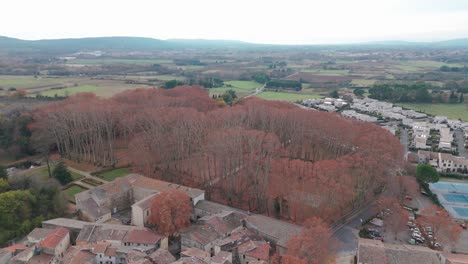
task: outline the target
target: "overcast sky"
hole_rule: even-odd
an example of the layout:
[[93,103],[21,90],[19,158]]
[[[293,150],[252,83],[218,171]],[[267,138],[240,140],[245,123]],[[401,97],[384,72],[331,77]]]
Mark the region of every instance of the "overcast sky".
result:
[[137,36],[164,39],[174,38],[239,40],[257,43],[292,44],[344,43],[389,40],[429,41],[468,37],[468,0],[272,0],[1,0],[0,35],[25,39],[31,39],[110,36]]

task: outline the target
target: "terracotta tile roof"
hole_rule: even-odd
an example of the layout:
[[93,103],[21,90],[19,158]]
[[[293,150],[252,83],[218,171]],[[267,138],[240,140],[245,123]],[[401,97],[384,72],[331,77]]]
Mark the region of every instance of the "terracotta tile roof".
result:
[[449,261],[448,264],[468,264],[468,255],[462,254],[455,254],[451,253],[443,252],[444,257]]
[[33,255],[34,247],[29,247],[19,253],[11,259],[10,263],[26,263]]
[[232,261],[232,253],[227,252],[223,251],[221,251],[213,257],[211,259],[211,263],[224,263],[222,264]]
[[136,228],[132,226],[116,225],[109,225],[105,224],[99,225],[95,225],[89,224],[91,225],[85,225],[80,232],[76,240],[78,242],[94,243],[104,241],[108,241],[113,240],[118,241],[122,241],[129,230]]
[[106,249],[112,244],[109,242],[98,242],[98,243],[90,245],[89,245],[91,248],[93,253],[96,254],[102,254],[106,252]]
[[[132,251],[128,253],[126,257],[126,263],[129,264],[152,264],[152,263],[148,258],[148,257],[145,253],[136,251]],[[156,262],[156,263],[160,264],[157,262]]]
[[109,256],[113,257],[117,256],[117,248],[113,247],[108,247],[105,252],[105,256]]
[[270,245],[266,242],[256,241],[250,241],[247,243],[245,243],[241,245],[238,249],[239,253],[258,259],[263,260],[269,260]]
[[17,244],[10,246],[2,249],[5,250],[6,250],[13,253],[16,253],[17,251],[21,251],[26,249],[27,247],[21,244]]
[[219,214],[202,218],[199,221],[211,227],[220,234],[224,234],[232,232],[233,230],[242,226],[242,221],[245,217],[245,215],[234,212],[224,212]]
[[68,229],[61,227],[60,227],[56,229],[42,240],[39,244],[39,248],[40,247],[55,249],[57,246],[69,233]]
[[135,174],[131,174],[127,176],[120,179],[124,178],[129,181],[130,185],[146,189],[150,189],[155,191],[160,192],[176,189],[186,192],[189,197],[194,198],[204,193],[204,191],[199,189],[193,188],[188,187],[168,182],[158,180],[146,177],[141,175]]
[[0,261],[1,259],[6,260],[8,260],[12,258],[13,257],[13,253],[9,251],[1,249],[0,250]]
[[375,264],[385,263],[390,264],[408,263],[415,264],[440,264],[440,252],[436,251],[420,246],[412,246],[404,244],[387,244],[377,240],[363,239],[359,239],[358,258],[358,263]]
[[149,256],[153,261],[154,262],[160,264],[168,264],[172,263],[176,261],[176,258],[168,251],[160,248],[160,249],[157,250],[149,255]]
[[207,261],[205,261],[195,257],[183,257],[178,260],[178,261],[171,263],[174,264],[209,264],[209,262]]
[[44,228],[34,228],[27,236],[28,240],[32,241],[30,242],[39,241],[43,239],[54,231],[54,229]]
[[205,225],[201,225],[195,224],[197,225],[192,225],[182,231],[181,234],[182,239],[185,239],[195,241],[201,244],[202,245],[206,245],[216,240],[217,239],[222,238],[222,236],[210,227]]
[[261,236],[266,235],[270,237],[275,239],[275,241],[279,246],[286,247],[287,241],[293,236],[294,236],[304,229],[300,226],[276,219],[261,215],[251,215],[246,218],[247,227],[256,230]]
[[53,255],[49,254],[45,254],[44,253],[37,255],[33,255],[33,256],[29,261],[28,259],[27,264],[49,264],[53,258]]
[[204,251],[197,248],[188,248],[180,253],[182,258],[183,257],[196,258],[209,263],[210,259],[210,253]]
[[149,229],[142,229],[138,230],[134,230],[128,231],[126,235],[123,240],[124,243],[136,243],[154,245],[158,243],[163,237]]
[[95,254],[91,253],[89,250],[83,249],[79,247],[73,246],[75,247],[71,247],[64,253],[63,263],[72,264],[90,264],[94,263],[95,258]]

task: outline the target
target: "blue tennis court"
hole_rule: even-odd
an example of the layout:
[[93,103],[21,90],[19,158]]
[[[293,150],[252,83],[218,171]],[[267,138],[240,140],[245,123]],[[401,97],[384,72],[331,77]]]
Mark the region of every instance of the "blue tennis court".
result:
[[461,216],[466,217],[468,217],[468,208],[454,207],[453,208],[456,212],[458,214]]
[[438,189],[436,190],[441,190],[454,191],[460,193],[467,193],[468,195],[468,184],[462,183],[457,183],[441,182],[437,182],[431,184],[433,188]]
[[467,195],[459,194],[442,194],[443,198],[449,202],[460,203],[468,203],[468,197]]

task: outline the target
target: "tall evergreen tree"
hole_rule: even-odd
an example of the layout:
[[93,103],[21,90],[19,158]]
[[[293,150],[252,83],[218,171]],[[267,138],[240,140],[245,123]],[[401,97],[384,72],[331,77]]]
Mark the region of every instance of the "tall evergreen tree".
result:
[[52,173],[55,178],[63,185],[68,183],[72,181],[73,179],[70,172],[68,170],[66,164],[62,161],[60,161],[55,168]]

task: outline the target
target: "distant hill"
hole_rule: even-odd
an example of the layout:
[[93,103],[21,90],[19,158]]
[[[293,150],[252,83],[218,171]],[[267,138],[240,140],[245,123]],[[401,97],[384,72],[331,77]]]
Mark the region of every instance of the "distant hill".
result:
[[415,47],[429,47],[452,48],[468,48],[468,38],[464,39],[458,39],[442,41],[432,42],[420,42],[398,41],[382,41],[372,42],[364,43],[368,45],[385,46],[393,46],[410,47],[408,46]]
[[204,48],[217,48],[228,47],[237,48],[257,45],[239,41],[219,40],[187,40],[183,39],[163,40],[139,37],[108,37],[59,39],[33,40],[24,40],[0,36],[0,48],[12,52],[32,52],[57,53],[72,53],[80,51],[106,50],[127,51],[146,51],[166,49]]
[[301,45],[297,46],[289,45],[264,45],[232,40],[214,40],[192,39],[176,39],[164,40],[140,37],[107,37],[85,38],[54,39],[36,40],[24,40],[0,36],[0,48],[4,51],[15,53],[24,53],[39,52],[45,54],[57,54],[72,53],[80,51],[92,51],[96,50],[111,51],[150,51],[166,49],[185,49],[218,48],[249,48],[282,47],[321,48],[338,46],[346,48],[367,47],[417,47],[440,48],[468,48],[468,39],[459,39],[436,42],[417,42],[391,41],[371,42],[358,44],[328,45]]

